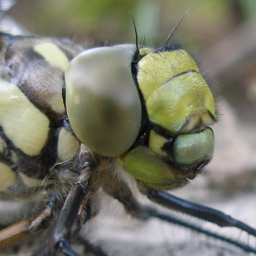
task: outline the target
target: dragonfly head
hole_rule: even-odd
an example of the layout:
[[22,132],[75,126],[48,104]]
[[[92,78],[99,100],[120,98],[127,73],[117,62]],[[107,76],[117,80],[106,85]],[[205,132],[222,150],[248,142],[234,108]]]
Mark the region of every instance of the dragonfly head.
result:
[[197,66],[191,56],[177,45],[165,46],[154,51],[148,48],[141,48],[135,55],[136,47],[132,45],[96,48],[85,51],[72,60],[66,73],[66,103],[67,113],[72,129],[79,140],[93,151],[101,155],[109,157],[116,157],[119,164],[136,179],[155,189],[170,189],[182,186],[197,175],[211,159],[213,154],[214,140],[213,132],[209,126],[217,121],[214,98],[210,89],[201,75]]

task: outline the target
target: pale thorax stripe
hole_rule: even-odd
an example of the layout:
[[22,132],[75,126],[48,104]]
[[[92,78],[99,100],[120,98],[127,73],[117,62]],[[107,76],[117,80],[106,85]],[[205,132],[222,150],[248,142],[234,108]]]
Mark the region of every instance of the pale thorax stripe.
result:
[[52,66],[60,68],[61,70],[65,72],[69,64],[69,61],[67,57],[55,44],[51,43],[41,43],[43,44],[39,44],[34,47],[34,51],[35,51],[45,58],[45,60],[49,62]]
[[3,154],[6,147],[6,145],[3,139],[0,137],[0,153],[2,153]]
[[62,128],[59,133],[58,146],[58,158],[62,161],[68,160],[72,158],[77,152],[79,148],[79,144],[77,139],[76,139],[74,135],[73,135],[69,132],[66,129]]
[[46,142],[48,136],[49,128],[49,119],[32,104],[16,85],[12,84],[0,79],[0,124],[3,128],[6,135],[13,143],[16,147],[20,148],[23,152],[30,156],[37,155],[40,153]]
[[[61,51],[55,44],[51,43],[43,43],[34,46],[34,51],[41,55],[48,63],[54,67],[59,69],[63,72],[65,72],[69,64],[69,61],[67,57],[64,52]],[[61,92],[60,93],[56,93],[54,97],[49,97],[48,102],[48,103],[54,111],[60,114],[64,114],[65,110],[61,93],[62,85],[63,84],[59,84],[60,88],[57,89]]]
[[31,187],[37,187],[49,185],[53,183],[53,181],[47,180],[46,181],[44,180],[28,177],[28,176],[21,172],[19,172],[19,175],[22,180],[26,186]]
[[5,164],[0,162],[0,178],[1,176],[0,183],[0,191],[4,191],[5,190],[9,187],[15,183],[16,179],[15,173],[14,172],[9,166]]

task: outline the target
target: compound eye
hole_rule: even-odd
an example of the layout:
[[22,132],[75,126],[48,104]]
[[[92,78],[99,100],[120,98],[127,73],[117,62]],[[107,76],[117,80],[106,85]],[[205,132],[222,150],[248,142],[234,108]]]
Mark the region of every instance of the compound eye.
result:
[[134,51],[118,47],[104,47],[100,48],[96,48],[84,51],[72,60],[65,74],[66,90],[66,105],[67,113],[72,129],[79,140],[93,151],[99,154],[110,157],[116,157],[126,152],[131,146],[137,138],[141,123],[141,105],[139,95],[132,76],[131,69],[131,65],[134,55]]

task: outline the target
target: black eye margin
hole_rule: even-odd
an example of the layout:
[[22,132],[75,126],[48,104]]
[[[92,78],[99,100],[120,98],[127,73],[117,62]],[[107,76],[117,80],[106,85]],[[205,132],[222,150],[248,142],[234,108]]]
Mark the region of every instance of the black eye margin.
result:
[[173,51],[182,49],[182,47],[178,44],[172,44],[170,45],[166,45],[159,48],[154,51],[154,53],[156,53],[168,51]]

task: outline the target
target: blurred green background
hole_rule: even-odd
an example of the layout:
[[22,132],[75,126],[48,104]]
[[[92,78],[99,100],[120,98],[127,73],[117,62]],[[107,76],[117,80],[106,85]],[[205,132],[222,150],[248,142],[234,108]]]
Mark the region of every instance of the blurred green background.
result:
[[140,37],[155,40],[159,40],[163,41],[185,13],[190,8],[189,12],[176,33],[174,39],[180,39],[184,42],[198,49],[205,48],[213,44],[221,38],[227,33],[235,28],[241,23],[253,16],[256,5],[256,1],[252,0],[192,0],[89,0],[20,0],[10,12],[11,14],[33,32],[39,34],[55,36],[64,36],[75,38],[80,41],[89,40],[96,43],[102,39],[117,42],[123,42],[125,41],[134,42],[134,31],[132,22],[129,11],[135,19]]

